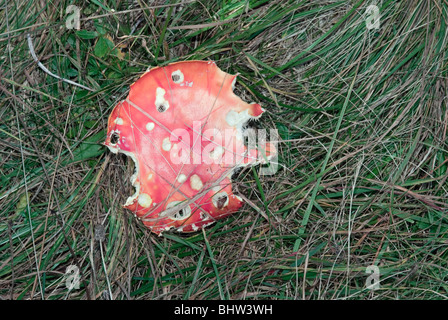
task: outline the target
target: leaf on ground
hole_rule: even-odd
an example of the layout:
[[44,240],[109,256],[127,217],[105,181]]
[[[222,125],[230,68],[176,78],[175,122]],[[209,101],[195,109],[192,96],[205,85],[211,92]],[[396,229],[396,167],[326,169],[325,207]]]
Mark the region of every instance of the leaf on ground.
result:
[[80,30],[78,31],[76,31],[76,33],[79,38],[88,40],[90,39],[94,39],[98,37],[98,33],[96,31]]

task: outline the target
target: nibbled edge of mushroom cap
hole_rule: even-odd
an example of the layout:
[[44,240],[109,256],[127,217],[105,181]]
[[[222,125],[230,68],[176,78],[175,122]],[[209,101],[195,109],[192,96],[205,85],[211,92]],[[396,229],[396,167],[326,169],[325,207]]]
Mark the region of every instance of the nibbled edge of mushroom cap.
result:
[[[226,187],[218,186],[213,188],[207,192],[206,196],[195,204],[189,204],[190,208],[196,207],[187,219],[174,221],[168,217],[160,217],[146,221],[142,219],[144,224],[155,234],[160,235],[164,232],[172,229],[175,231],[186,233],[195,232],[214,223],[218,220],[226,217],[234,213],[239,211],[244,201],[238,196],[232,193],[232,187],[229,180]],[[213,197],[226,192],[228,198],[225,207],[219,209],[214,206],[213,202]]]

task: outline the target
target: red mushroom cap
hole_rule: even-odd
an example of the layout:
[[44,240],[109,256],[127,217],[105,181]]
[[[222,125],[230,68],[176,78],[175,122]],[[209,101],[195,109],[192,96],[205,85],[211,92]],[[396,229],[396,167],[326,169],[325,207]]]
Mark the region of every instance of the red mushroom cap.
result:
[[140,218],[147,227],[157,234],[172,228],[182,232],[190,232],[198,230],[237,211],[242,206],[242,199],[233,194],[230,177],[236,167],[263,162],[264,158],[273,156],[276,151],[272,144],[264,144],[265,155],[255,148],[248,150],[244,143],[244,126],[249,120],[259,118],[264,111],[258,103],[247,104],[232,92],[237,76],[228,74],[220,70],[214,62],[200,61],[186,61],[155,68],[147,72],[131,86],[128,97],[114,108],[109,118],[107,137],[105,143],[113,153],[122,152],[134,160],[136,170],[130,181],[136,190],[135,194],[128,198],[124,206]]

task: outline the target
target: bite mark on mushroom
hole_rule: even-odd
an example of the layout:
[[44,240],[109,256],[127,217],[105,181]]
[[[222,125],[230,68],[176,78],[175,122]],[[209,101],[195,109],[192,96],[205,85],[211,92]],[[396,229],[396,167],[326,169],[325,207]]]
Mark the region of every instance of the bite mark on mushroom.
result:
[[191,209],[189,205],[185,206],[182,206],[183,201],[171,201],[166,207],[166,211],[167,213],[168,209],[174,208],[179,205],[179,211],[175,212],[175,213],[170,215],[166,213],[166,216],[170,216],[170,219],[175,220],[183,220],[189,217],[192,213]]
[[126,151],[122,150],[119,150],[119,152],[124,154],[128,157],[134,162],[134,166],[135,170],[133,174],[130,178],[131,185],[135,188],[135,190],[134,194],[127,198],[125,205],[125,206],[129,206],[133,204],[138,197],[140,193],[140,183],[136,181],[139,175],[139,162],[136,156],[131,152]]
[[174,83],[179,84],[183,82],[184,80],[184,75],[179,69],[173,72],[172,71],[171,77]]
[[222,209],[227,206],[229,202],[229,198],[227,193],[225,192],[218,192],[220,193],[216,193],[212,198],[212,201],[214,206],[219,209]]

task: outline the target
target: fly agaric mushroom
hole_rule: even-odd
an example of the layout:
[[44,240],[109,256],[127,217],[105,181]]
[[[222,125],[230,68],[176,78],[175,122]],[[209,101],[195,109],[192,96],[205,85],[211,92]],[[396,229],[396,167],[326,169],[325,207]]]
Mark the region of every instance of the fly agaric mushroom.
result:
[[159,234],[172,228],[181,232],[194,232],[237,211],[242,206],[242,198],[232,193],[231,176],[234,170],[238,167],[261,163],[273,156],[276,151],[272,144],[266,142],[260,150],[248,148],[244,142],[244,127],[249,120],[259,118],[264,111],[259,104],[254,103],[250,104],[246,103],[233,93],[234,86],[237,76],[228,74],[219,69],[214,62],[200,61],[185,61],[154,68],[147,72],[131,86],[128,97],[114,108],[108,120],[108,131],[105,145],[114,153],[120,152],[130,157],[135,163],[135,171],[131,178],[135,193],[127,199],[124,207],[132,211],[152,232]]

